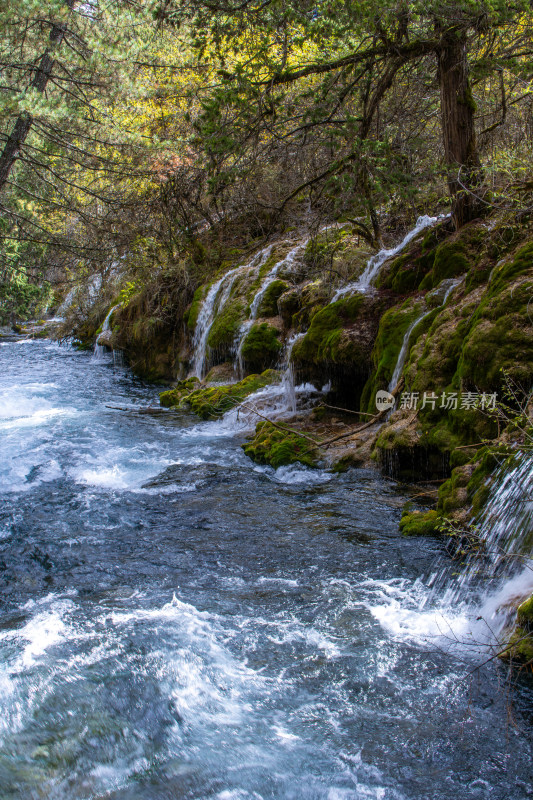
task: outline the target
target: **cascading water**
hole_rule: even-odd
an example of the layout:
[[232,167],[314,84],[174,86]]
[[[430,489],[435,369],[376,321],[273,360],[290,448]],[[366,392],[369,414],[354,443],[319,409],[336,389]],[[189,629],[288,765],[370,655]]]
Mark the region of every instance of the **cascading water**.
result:
[[[243,322],[238,331],[234,346],[235,354],[235,360],[234,365],[236,373],[241,376],[244,374],[244,366],[242,356],[242,348],[247,335],[256,319],[262,301],[268,288],[274,281],[282,268],[288,271],[294,265],[297,255],[305,249],[309,240],[309,236],[291,249],[287,255],[279,260],[267,274],[264,279],[259,289],[256,293],[250,305],[250,311],[249,318]],[[272,246],[266,258],[262,259],[263,264],[271,253]]]
[[397,587],[370,609],[384,627],[395,635],[458,654],[462,659],[486,662],[487,654],[495,655],[506,647],[506,632],[514,622],[518,605],[533,594],[533,452],[518,452],[513,460],[502,465],[491,478],[490,498],[481,515],[474,523],[474,548],[458,567],[451,564],[449,558],[439,558],[439,567],[427,580]]
[[[294,368],[290,358],[295,344],[305,336],[305,332],[301,332],[293,335],[288,341],[284,350],[284,358],[281,366],[284,370],[282,382],[282,387],[286,401],[287,410],[294,412],[296,411],[297,395],[295,383]],[[306,390],[309,391],[310,384],[305,384]]]
[[468,556],[459,576],[449,585],[445,595],[445,602],[453,604],[469,598],[481,603],[483,620],[488,610],[493,615],[491,625],[495,633],[499,626],[494,620],[503,613],[508,613],[510,601],[519,600],[533,593],[533,454],[529,451],[519,453],[501,466],[491,479],[490,495],[481,516],[475,523],[476,538],[481,546]]
[[207,344],[210,331],[217,314],[221,312],[229,299],[233,286],[237,277],[252,270],[259,270],[264,262],[268,259],[273,245],[269,245],[256,254],[250,263],[233,269],[226,273],[210,287],[205,298],[202,303],[198,315],[193,340],[193,349],[192,370],[191,374],[201,379],[204,375],[206,362]]
[[436,224],[440,220],[446,218],[443,216],[432,217],[425,215],[419,217],[414,228],[406,234],[404,238],[396,247],[389,249],[385,248],[370,258],[362,274],[356,281],[338,289],[330,302],[335,302],[345,296],[357,292],[366,292],[370,287],[377,276],[383,264],[389,259],[400,253],[407,245],[414,238],[425,229]]
[[94,350],[94,358],[98,360],[102,359],[106,353],[106,348],[109,344],[111,329],[111,318],[113,314],[119,306],[118,304],[110,309],[103,322],[101,331],[96,340]]
[[231,432],[248,430],[252,430],[258,422],[264,417],[270,420],[278,420],[292,416],[298,408],[301,411],[310,411],[322,393],[309,383],[295,386],[294,372],[291,360],[291,353],[294,346],[306,333],[298,333],[290,337],[287,341],[277,368],[282,374],[281,382],[270,385],[252,394],[240,405],[225,414],[220,424],[221,429]]
[[[421,313],[411,324],[405,333],[400,351],[388,388],[388,392],[392,392],[396,387],[401,376],[409,349],[410,338],[412,333],[419,323],[435,309],[429,308]],[[440,308],[445,306],[449,296],[454,289],[459,285],[461,279],[456,280],[452,279],[446,279],[433,292],[428,293],[428,297],[436,294],[444,289],[444,293]]]
[[278,261],[266,276],[260,288],[254,297],[250,307],[250,319],[255,321],[260,306],[264,296],[268,288],[275,280],[281,268],[290,270],[295,261],[297,254],[304,251],[310,238],[308,237],[293,248],[290,251],[286,256]]
[[201,379],[204,373],[208,336],[216,315],[217,310],[222,307],[219,295],[223,286],[228,283],[231,286],[240,268],[241,267],[237,267],[224,275],[210,287],[200,309],[197,320],[193,340],[193,349],[194,347],[192,375]]

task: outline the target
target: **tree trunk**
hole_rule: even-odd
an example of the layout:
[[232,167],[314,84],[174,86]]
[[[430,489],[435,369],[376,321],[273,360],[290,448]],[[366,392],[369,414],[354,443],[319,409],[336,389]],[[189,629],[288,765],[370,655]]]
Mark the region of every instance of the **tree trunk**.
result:
[[442,124],[444,149],[447,166],[449,191],[452,199],[452,212],[456,229],[479,215],[483,204],[479,197],[479,191],[483,177],[477,149],[474,120],[475,106],[470,85],[466,41],[466,33],[453,28],[442,31],[440,46],[438,53],[438,71],[440,87]]
[[[30,113],[23,113],[17,119],[11,133],[8,137],[0,157],[0,192],[2,191],[6,183],[13,165],[20,155],[20,151],[27,137],[32,125],[33,119]],[[66,24],[54,24],[51,30],[49,38],[49,46],[42,56],[36,69],[35,74],[29,87],[36,89],[40,92],[44,92],[54,65],[53,50],[58,47],[62,40],[66,30]],[[68,7],[72,10],[75,0],[67,0]]]

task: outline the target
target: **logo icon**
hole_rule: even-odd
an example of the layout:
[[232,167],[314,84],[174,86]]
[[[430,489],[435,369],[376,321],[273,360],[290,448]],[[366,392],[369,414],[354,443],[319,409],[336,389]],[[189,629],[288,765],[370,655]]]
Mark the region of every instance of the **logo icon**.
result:
[[385,411],[394,407],[395,403],[395,399],[392,394],[385,390],[380,390],[376,392],[375,401],[375,405],[379,412]]

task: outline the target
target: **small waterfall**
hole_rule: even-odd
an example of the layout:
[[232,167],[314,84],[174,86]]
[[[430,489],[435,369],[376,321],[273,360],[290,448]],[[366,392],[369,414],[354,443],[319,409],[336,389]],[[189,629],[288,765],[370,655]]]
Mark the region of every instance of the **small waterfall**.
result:
[[239,406],[226,413],[220,423],[224,429],[233,431],[238,430],[251,430],[263,417],[273,420],[283,419],[291,416],[296,412],[298,403],[303,411],[311,409],[321,394],[313,385],[308,383],[297,386],[295,384],[293,367],[290,360],[293,347],[306,333],[298,333],[290,337],[286,343],[278,368],[283,371],[282,381],[259,390],[250,396]]
[[254,320],[250,319],[243,322],[238,331],[237,334],[234,345],[235,354],[234,367],[236,374],[240,377],[244,377],[244,364],[242,354],[242,350],[246,337],[252,326]]
[[474,552],[469,556],[459,579],[448,591],[448,602],[454,602],[472,594],[478,594],[488,608],[492,603],[492,597],[498,597],[502,603],[506,597],[508,601],[533,593],[533,452],[521,452],[516,455],[510,463],[506,462],[496,472],[492,479],[490,496],[481,516],[476,522],[476,535],[481,543],[480,553]]
[[369,259],[363,272],[357,281],[350,283],[336,291],[330,303],[332,303],[347,295],[357,292],[366,292],[370,287],[377,276],[382,265],[389,259],[397,255],[422,231],[427,228],[432,226],[445,217],[445,215],[434,217],[426,215],[419,217],[414,228],[406,234],[404,238],[396,247],[389,249],[384,248]]
[[120,349],[113,349],[113,363],[115,368],[124,368],[125,364],[124,351]]
[[305,332],[294,334],[287,342],[284,351],[283,360],[281,366],[284,370],[282,381],[282,388],[286,403],[287,410],[293,413],[296,412],[296,407],[297,399],[293,365],[291,361],[291,356],[294,345],[305,336]]
[[[257,317],[258,311],[264,296],[269,286],[273,283],[282,267],[289,269],[294,264],[297,254],[306,248],[309,238],[307,238],[294,247],[290,251],[284,258],[280,259],[268,273],[264,279],[259,289],[255,295],[250,306],[250,312],[249,319],[243,322],[237,334],[234,346],[235,356],[235,360],[234,364],[236,373],[241,377],[244,373],[244,366],[242,356],[242,348],[247,335]],[[266,258],[262,259],[263,264],[270,254],[272,247],[271,247]]]
[[[434,310],[434,307],[426,310],[415,319],[408,328],[405,334],[397,361],[390,381],[388,387],[388,392],[393,392],[397,385],[403,370],[409,349],[410,338],[413,331],[422,320]],[[445,305],[450,294],[453,290],[459,284],[461,279],[456,280],[448,279],[441,283],[439,287],[432,292],[428,293],[428,296],[433,296],[437,293],[445,289],[440,308]]]
[[101,331],[96,340],[94,350],[94,358],[97,360],[101,360],[106,353],[106,348],[109,344],[111,331],[111,318],[113,314],[120,306],[116,305],[110,309],[103,322]]
[[533,594],[533,453],[521,451],[498,468],[492,478],[488,502],[472,529],[478,543],[452,577],[449,562],[430,578],[431,592],[423,597],[419,607],[422,622],[425,614],[432,615],[431,606],[442,610],[438,627],[439,634],[453,647],[466,647],[473,652],[489,648],[495,654],[506,644],[506,631],[515,624],[517,606]]
[[270,255],[273,246],[269,245],[254,256],[251,262],[243,266],[236,267],[225,274],[211,286],[201,306],[196,323],[193,341],[193,365],[191,374],[201,379],[204,375],[207,350],[207,342],[211,328],[217,315],[225,306],[230,296],[234,283],[238,276],[253,269],[258,270]]
[[304,241],[295,246],[285,257],[276,263],[266,276],[260,288],[256,294],[250,306],[250,319],[255,321],[262,300],[270,284],[273,283],[282,267],[290,268],[293,264],[297,255],[300,251],[304,250],[308,243],[309,236]]

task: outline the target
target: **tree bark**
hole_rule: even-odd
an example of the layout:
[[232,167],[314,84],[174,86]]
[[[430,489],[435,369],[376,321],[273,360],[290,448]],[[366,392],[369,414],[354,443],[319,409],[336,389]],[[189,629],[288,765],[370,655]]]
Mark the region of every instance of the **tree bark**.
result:
[[447,166],[449,191],[452,198],[452,213],[456,229],[479,215],[483,204],[478,195],[483,176],[477,149],[474,118],[475,108],[469,77],[466,32],[452,28],[442,31],[438,54],[438,70],[440,89],[443,138],[445,157]]
[[[13,166],[20,155],[20,151],[27,137],[33,122],[32,114],[26,112],[20,115],[16,120],[11,133],[7,139],[0,157],[0,193],[3,189]],[[41,57],[30,86],[42,93],[45,89],[52,72],[54,64],[53,51],[60,45],[66,30],[66,24],[53,24],[49,38],[49,46]],[[67,0],[68,8],[73,9],[74,0]]]

